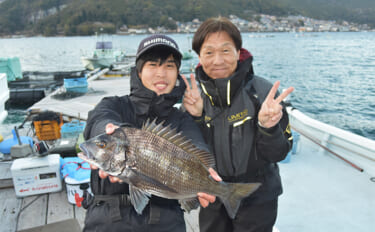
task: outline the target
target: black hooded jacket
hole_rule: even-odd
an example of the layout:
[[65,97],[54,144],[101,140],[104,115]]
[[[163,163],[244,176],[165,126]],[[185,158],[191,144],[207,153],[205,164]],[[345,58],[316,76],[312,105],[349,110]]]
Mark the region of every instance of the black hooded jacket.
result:
[[271,83],[264,79],[253,75],[252,60],[251,54],[246,49],[241,49],[240,58],[237,69],[233,75],[224,79],[212,79],[206,75],[201,66],[198,66],[196,70],[196,76],[201,85],[204,104],[204,108],[203,116],[200,120],[201,129],[207,142],[211,148],[211,152],[215,155],[217,171],[224,180],[232,182],[261,182],[262,186],[247,199],[252,201],[261,202],[274,199],[283,192],[277,162],[283,160],[291,148],[292,144],[292,139],[289,126],[289,122],[287,113],[284,106],[283,113],[283,117],[277,125],[271,128],[261,128],[258,124],[257,116],[261,106],[269,91],[272,87]]
[[[152,120],[157,118],[157,122],[165,121],[165,125],[170,125],[183,133],[185,137],[191,139],[196,146],[207,151],[208,149],[200,132],[198,127],[190,115],[173,107],[183,96],[186,86],[180,75],[178,77],[176,86],[171,93],[158,96],[156,93],[146,88],[142,83],[134,67],[131,73],[131,91],[130,95],[120,97],[116,96],[103,98],[93,110],[89,112],[87,123],[84,133],[84,137],[86,140],[97,135],[105,132],[105,126],[109,123],[120,126],[125,124],[132,127],[141,128],[144,122],[148,119]],[[108,195],[129,193],[129,186],[125,183],[110,183],[107,177],[103,182],[100,178],[97,170],[92,170],[91,179],[91,187],[94,194]],[[173,201],[152,196],[151,201]],[[101,184],[104,182],[103,187]]]

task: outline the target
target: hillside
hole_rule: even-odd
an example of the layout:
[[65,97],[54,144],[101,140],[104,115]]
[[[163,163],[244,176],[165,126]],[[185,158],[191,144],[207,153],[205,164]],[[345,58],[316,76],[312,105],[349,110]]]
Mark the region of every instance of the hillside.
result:
[[176,29],[176,21],[184,22],[191,21],[196,18],[202,21],[209,17],[221,15],[226,16],[233,14],[245,19],[251,19],[253,14],[260,13],[279,16],[292,15],[302,15],[319,19],[344,20],[361,23],[366,23],[373,27],[375,26],[375,3],[371,0],[357,0],[354,5],[353,0],[235,0],[231,1],[223,0],[107,0],[10,0],[0,1],[0,35],[10,35],[19,34],[34,35],[39,34],[48,35],[91,35],[100,28],[109,33],[114,33],[121,27],[125,25],[130,28],[163,26],[170,29]]
[[299,12],[303,15],[309,17],[319,19],[337,20],[341,21],[344,20],[353,22],[361,24],[368,24],[372,27],[375,27],[375,1],[371,0],[307,0],[279,0],[284,7],[284,9],[289,9],[293,12]]

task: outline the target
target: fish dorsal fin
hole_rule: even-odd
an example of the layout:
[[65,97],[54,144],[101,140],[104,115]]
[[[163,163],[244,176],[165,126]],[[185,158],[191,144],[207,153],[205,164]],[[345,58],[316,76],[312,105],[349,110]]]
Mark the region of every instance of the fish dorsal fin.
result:
[[212,154],[208,152],[198,148],[193,144],[191,140],[185,137],[181,132],[177,132],[175,128],[171,129],[171,125],[163,126],[165,121],[161,122],[162,123],[157,124],[155,118],[151,123],[148,118],[142,128],[142,129],[165,139],[179,147],[185,151],[196,156],[205,166],[210,167],[215,167],[215,160]]

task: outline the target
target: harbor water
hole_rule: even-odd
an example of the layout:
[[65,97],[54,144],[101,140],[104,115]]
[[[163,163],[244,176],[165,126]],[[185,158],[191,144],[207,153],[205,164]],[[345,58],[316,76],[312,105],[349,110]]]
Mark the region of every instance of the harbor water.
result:
[[[273,82],[281,80],[281,90],[290,86],[295,87],[295,91],[291,94],[290,100],[294,107],[313,118],[371,139],[375,139],[375,32],[328,32],[323,33],[242,33],[243,47],[249,50],[252,54],[255,73]],[[42,37],[20,38],[0,38],[0,57],[19,57],[23,71],[67,71],[84,70],[80,59],[81,54],[93,49],[97,38],[93,36],[85,37]],[[113,42],[114,48],[121,49],[129,55],[135,54],[139,43],[146,35],[129,35],[125,36],[116,35],[106,38]],[[10,130],[16,125],[20,124],[26,116],[25,109],[9,109],[7,118],[0,126],[0,134],[6,137],[11,134]],[[178,43],[182,52],[190,51],[192,34],[170,34]],[[198,63],[198,57],[194,52],[192,60],[183,61],[183,71],[188,72],[190,67]]]

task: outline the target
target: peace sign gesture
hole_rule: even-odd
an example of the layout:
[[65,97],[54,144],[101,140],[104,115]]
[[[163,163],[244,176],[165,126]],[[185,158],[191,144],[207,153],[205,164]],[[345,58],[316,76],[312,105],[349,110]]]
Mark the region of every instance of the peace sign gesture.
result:
[[275,83],[269,92],[261,107],[261,108],[258,114],[258,121],[262,127],[269,128],[270,128],[276,125],[280,120],[283,114],[282,113],[282,106],[280,103],[295,89],[292,87],[290,87],[281,94],[275,99],[276,92],[280,85],[280,81],[276,81]]
[[194,74],[190,74],[191,87],[187,79],[184,75],[180,75],[184,81],[186,85],[186,90],[184,96],[183,103],[184,107],[192,116],[199,117],[202,115],[203,109],[203,100],[200,94],[200,91],[197,85],[196,80]]

